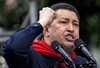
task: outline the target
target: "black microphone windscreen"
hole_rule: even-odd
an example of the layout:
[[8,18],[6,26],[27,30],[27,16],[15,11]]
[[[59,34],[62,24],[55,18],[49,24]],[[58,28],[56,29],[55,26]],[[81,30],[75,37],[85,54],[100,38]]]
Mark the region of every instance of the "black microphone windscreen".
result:
[[57,50],[58,45],[59,45],[58,41],[54,41],[51,43],[51,47],[55,50]]
[[51,47],[57,52],[58,52],[58,48],[61,47],[59,42],[58,41],[54,41],[51,43]]
[[76,39],[74,42],[74,43],[77,49],[78,48],[79,48],[81,44],[85,44],[84,45],[86,44],[80,39]]

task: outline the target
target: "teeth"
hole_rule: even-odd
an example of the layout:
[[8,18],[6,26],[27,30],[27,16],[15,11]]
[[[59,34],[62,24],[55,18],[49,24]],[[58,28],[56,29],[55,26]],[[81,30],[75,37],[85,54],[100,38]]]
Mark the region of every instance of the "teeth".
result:
[[68,39],[72,39],[72,36],[67,36]]
[[74,36],[71,34],[66,34],[65,37],[66,40],[70,42],[73,42],[74,40]]
[[64,38],[66,38],[66,40],[73,41],[73,37],[70,35],[68,35]]

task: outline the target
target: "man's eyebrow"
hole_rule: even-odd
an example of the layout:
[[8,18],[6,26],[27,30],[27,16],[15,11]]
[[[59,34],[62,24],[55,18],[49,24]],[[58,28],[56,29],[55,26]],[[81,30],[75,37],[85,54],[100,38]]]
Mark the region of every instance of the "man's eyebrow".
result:
[[[62,18],[60,19],[69,20],[69,18],[68,18]],[[79,20],[77,19],[73,20],[76,22],[79,22]]]
[[63,19],[68,20],[70,18],[60,18]]

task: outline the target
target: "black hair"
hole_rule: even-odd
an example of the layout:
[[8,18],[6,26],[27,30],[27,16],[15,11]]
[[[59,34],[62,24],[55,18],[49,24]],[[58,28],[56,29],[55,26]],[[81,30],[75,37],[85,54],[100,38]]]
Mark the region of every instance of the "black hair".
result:
[[75,12],[79,20],[80,20],[80,18],[79,14],[77,10],[73,5],[66,3],[55,3],[57,4],[53,4],[50,8],[54,10],[55,11],[59,10],[60,9],[65,9]]

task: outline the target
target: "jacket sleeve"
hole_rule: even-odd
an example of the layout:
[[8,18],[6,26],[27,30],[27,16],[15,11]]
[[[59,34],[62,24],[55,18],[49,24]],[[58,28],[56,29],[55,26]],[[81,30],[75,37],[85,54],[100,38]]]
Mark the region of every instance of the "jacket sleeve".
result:
[[42,34],[43,28],[39,23],[34,23],[30,24],[30,25],[15,32],[5,43],[2,48],[2,53],[9,67],[10,68],[31,68],[30,57],[29,59],[29,54],[31,50],[31,48],[30,47],[32,42],[41,32]]

